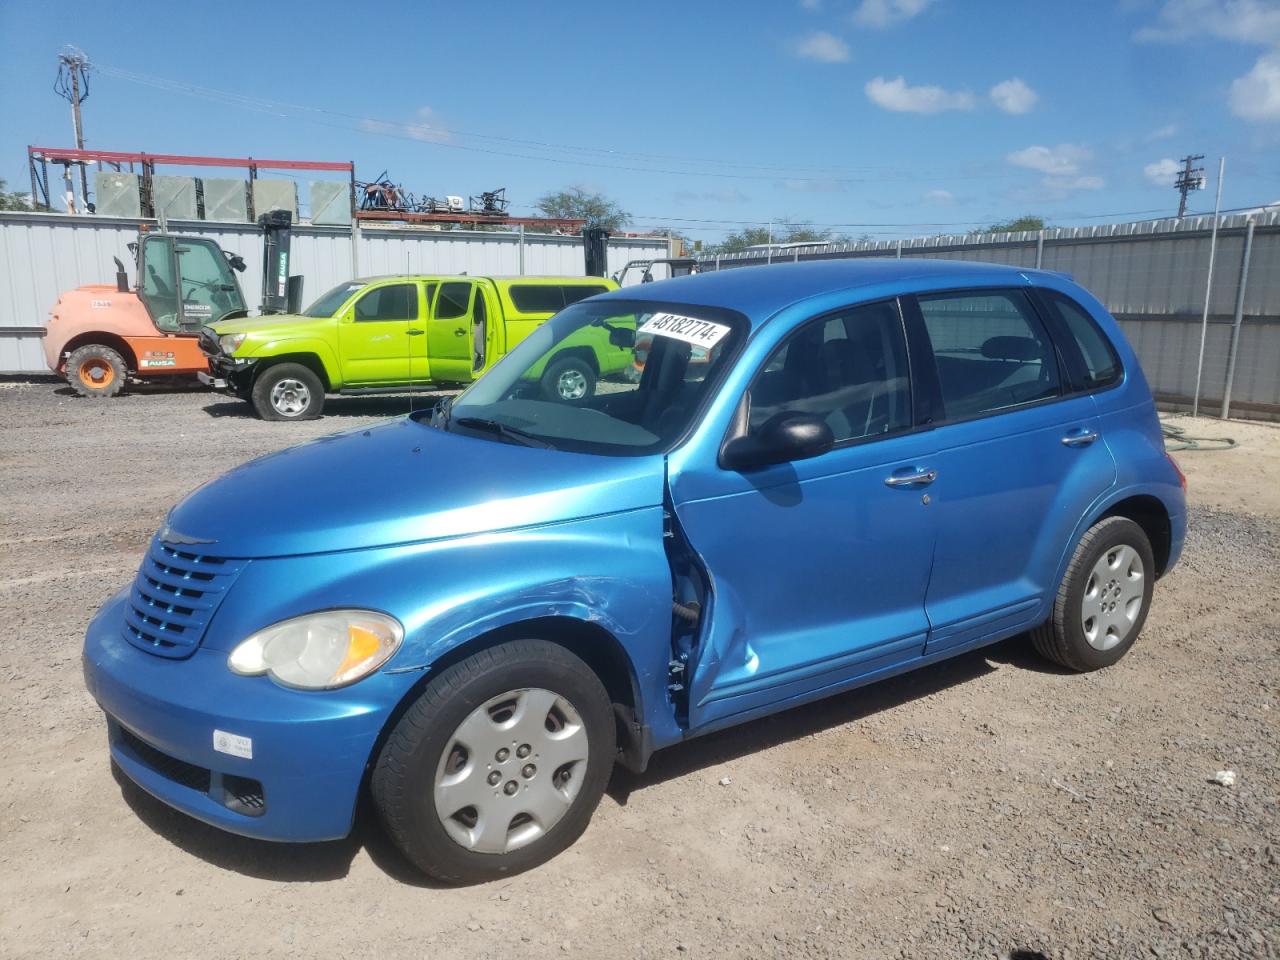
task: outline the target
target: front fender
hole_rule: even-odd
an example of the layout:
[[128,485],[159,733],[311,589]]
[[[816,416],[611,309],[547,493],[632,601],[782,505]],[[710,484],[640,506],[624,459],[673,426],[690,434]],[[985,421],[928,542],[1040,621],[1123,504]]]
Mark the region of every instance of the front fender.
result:
[[313,337],[283,337],[269,340],[254,347],[252,353],[236,353],[233,358],[238,361],[251,360],[259,364],[279,357],[294,356],[301,354],[315,356],[323,368],[327,381],[332,389],[339,389],[343,384],[341,369],[336,353],[332,345],[325,340]]
[[617,640],[629,660],[640,701],[636,712],[653,730],[656,741],[671,742],[680,737],[670,710],[664,708],[667,664],[670,658],[671,575],[662,542],[662,507],[654,506],[609,515],[490,534],[390,547],[250,561],[229,591],[211,626],[203,646],[228,651],[259,628],[316,610],[355,607],[378,610],[396,617],[405,627],[405,641],[383,670],[384,674],[428,671],[441,657],[498,628],[546,617],[569,617],[600,626]]

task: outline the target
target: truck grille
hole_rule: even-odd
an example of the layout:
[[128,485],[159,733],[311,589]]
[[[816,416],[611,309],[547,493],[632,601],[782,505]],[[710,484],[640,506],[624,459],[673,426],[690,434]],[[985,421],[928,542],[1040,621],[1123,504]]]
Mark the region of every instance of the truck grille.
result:
[[223,597],[246,561],[205,556],[178,549],[155,538],[139,570],[132,589],[123,630],[126,639],[143,650],[172,658],[184,658],[192,654],[202,641],[207,626]]

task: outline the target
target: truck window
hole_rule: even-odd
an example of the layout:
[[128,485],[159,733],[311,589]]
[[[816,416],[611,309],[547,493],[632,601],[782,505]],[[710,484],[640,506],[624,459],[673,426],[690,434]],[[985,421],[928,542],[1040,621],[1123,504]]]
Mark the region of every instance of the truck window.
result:
[[453,281],[442,283],[435,304],[434,320],[445,320],[459,318],[466,315],[470,306],[471,292],[473,284],[468,281]]
[[178,259],[183,317],[188,326],[199,326],[222,319],[230,314],[244,311],[245,307],[239,288],[221,251],[213,243],[182,238],[175,241]]
[[166,236],[148,236],[143,239],[141,262],[143,275],[140,284],[140,296],[147,308],[156,327],[165,331],[178,331],[179,325],[177,284],[174,276],[172,248],[172,240]]
[[392,321],[404,321],[417,319],[418,313],[417,287],[415,284],[397,284],[373,289],[358,300],[355,306],[355,319],[359,322]]
[[522,313],[555,313],[568,305],[597,294],[607,292],[608,287],[595,285],[549,285],[515,284],[509,288],[510,297],[517,310]]

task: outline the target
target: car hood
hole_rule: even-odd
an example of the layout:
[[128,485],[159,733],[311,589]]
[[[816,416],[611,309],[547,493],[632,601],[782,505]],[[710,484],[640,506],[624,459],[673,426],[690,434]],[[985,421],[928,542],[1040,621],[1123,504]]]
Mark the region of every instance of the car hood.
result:
[[372,427],[325,437],[251,461],[200,487],[171,511],[160,539],[209,556],[257,558],[330,552],[465,536],[571,520],[661,504],[666,473],[663,457],[606,457],[528,447],[437,430],[407,417]]
[[242,333],[262,335],[268,335],[283,327],[285,332],[299,324],[329,322],[334,318],[314,318],[301,315],[283,314],[272,314],[261,316],[240,318],[217,321],[209,326],[219,335]]

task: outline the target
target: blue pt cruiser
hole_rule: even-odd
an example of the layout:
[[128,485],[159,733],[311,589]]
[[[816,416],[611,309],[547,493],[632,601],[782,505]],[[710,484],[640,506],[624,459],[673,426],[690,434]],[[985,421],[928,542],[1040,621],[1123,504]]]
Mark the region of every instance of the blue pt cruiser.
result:
[[[856,260],[737,269],[665,281],[595,297],[565,308],[462,394],[432,411],[313,441],[248,463],[199,489],[171,511],[131,586],[106,603],[88,629],[84,652],[86,683],[106,714],[112,758],[131,779],[168,804],[228,831],[274,840],[309,841],[347,836],[361,791],[368,790],[392,838],[420,869],[450,882],[470,882],[527,869],[564,849],[583,832],[616,762],[641,771],[655,749],[906,671],[1024,632],[1044,657],[1081,672],[1113,664],[1136,642],[1157,580],[1177,561],[1185,533],[1184,480],[1165,453],[1153,401],[1133,352],[1102,305],[1065,276],[1003,266],[920,260]],[[644,344],[643,374],[608,380],[574,401],[548,397],[531,375],[586,326],[622,350]]]

